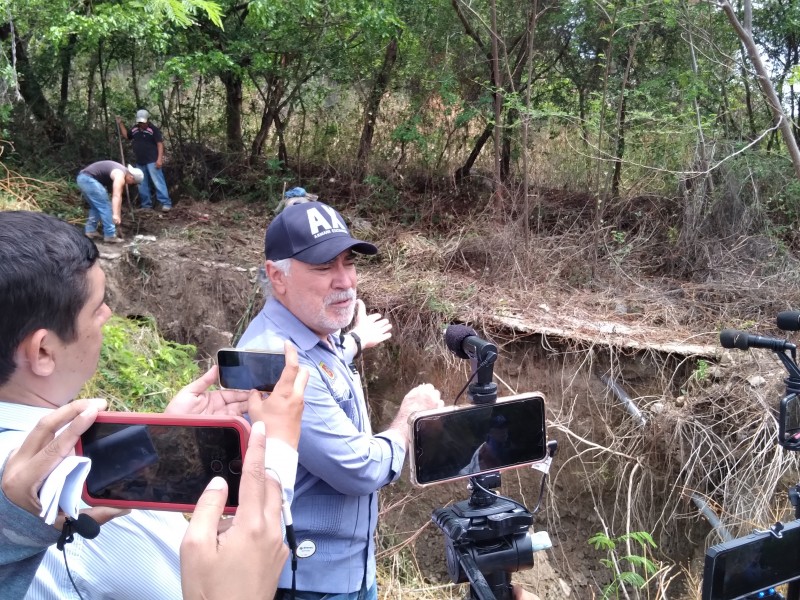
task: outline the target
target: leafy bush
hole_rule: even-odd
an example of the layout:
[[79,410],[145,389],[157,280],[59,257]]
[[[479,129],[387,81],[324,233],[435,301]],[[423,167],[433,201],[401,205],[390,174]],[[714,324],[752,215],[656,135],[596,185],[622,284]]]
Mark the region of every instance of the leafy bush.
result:
[[184,345],[166,340],[159,334],[155,321],[151,319],[135,320],[114,316],[105,324],[103,345],[96,374],[84,387],[81,397],[102,397],[107,399],[111,409],[129,411],[160,412],[177,391],[199,375],[199,368],[195,361],[196,349],[193,345]]

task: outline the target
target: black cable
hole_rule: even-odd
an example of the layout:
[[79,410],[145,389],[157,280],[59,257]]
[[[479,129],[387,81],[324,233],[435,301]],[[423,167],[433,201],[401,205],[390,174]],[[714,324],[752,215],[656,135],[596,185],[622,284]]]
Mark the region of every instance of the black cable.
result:
[[292,577],[291,596],[291,600],[295,600],[296,596],[296,582],[297,560],[297,546],[294,528],[292,523],[288,524],[284,523],[285,527],[286,538],[291,554],[291,565]]
[[492,353],[488,356],[487,356],[485,360],[478,365],[464,386],[459,392],[456,397],[454,401],[453,406],[457,404],[458,400],[481,369],[496,359],[496,355]]
[[79,590],[73,578],[70,570],[68,564],[67,558],[66,547],[62,545],[62,551],[64,558],[65,565],[68,577],[72,585],[80,600],[84,600],[84,599]]
[[476,479],[471,479],[472,484],[476,486],[485,493],[497,499],[503,499],[508,501],[525,511],[535,514],[540,510],[540,506],[544,490],[545,483],[547,478],[547,474],[543,474],[540,490],[539,499],[536,506],[532,511],[528,511],[527,507],[523,504],[511,498],[503,496],[488,489],[483,487]]

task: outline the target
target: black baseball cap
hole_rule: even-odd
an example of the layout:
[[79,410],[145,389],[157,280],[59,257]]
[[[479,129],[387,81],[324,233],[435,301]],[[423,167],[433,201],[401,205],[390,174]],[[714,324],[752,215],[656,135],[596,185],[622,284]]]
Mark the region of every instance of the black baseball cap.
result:
[[327,263],[346,250],[350,249],[361,254],[372,255],[377,254],[378,248],[372,244],[352,237],[342,217],[335,209],[321,202],[308,202],[289,206],[276,216],[267,228],[265,238],[265,256],[267,260],[279,260],[293,258],[308,264],[320,264]]

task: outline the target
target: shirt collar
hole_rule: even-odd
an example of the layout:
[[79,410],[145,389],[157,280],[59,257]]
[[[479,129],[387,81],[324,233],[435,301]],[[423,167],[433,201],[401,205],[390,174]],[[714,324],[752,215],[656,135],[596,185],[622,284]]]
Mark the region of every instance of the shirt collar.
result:
[[[272,323],[276,330],[283,330],[300,351],[307,352],[319,344],[328,351],[332,349],[325,344],[321,344],[320,338],[274,297],[270,297],[267,301],[264,311],[268,318]],[[338,331],[334,336],[338,335]],[[330,341],[331,336],[328,336]]]
[[38,407],[30,406],[16,403],[4,402],[0,402],[0,428],[5,430],[20,431],[26,432],[32,430],[39,420],[54,410],[50,408]]

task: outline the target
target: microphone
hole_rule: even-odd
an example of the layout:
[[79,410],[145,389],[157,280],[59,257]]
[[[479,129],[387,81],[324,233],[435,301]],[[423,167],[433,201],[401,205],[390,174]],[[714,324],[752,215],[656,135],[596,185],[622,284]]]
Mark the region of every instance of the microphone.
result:
[[460,358],[469,359],[469,356],[463,348],[463,343],[467,337],[473,336],[477,336],[476,331],[470,327],[464,325],[452,324],[447,326],[445,333],[445,343],[450,351]]
[[87,539],[94,539],[100,534],[100,525],[89,514],[81,513],[76,521],[66,517],[61,534],[57,542],[57,550],[63,550],[65,545],[74,541],[74,534],[76,533]]
[[783,311],[777,314],[777,327],[782,330],[787,331],[800,331],[800,311]]
[[756,335],[752,335],[742,331],[730,329],[725,329],[720,332],[720,343],[725,348],[736,348],[742,350],[746,350],[750,348],[760,348],[772,350],[776,352],[783,352],[787,350],[796,351],[796,345],[785,340],[764,337]]
[[447,327],[445,334],[445,341],[448,349],[460,358],[467,359],[476,358],[480,356],[482,360],[491,352],[497,355],[497,347],[493,344],[479,337],[474,329],[464,325],[452,324]]

